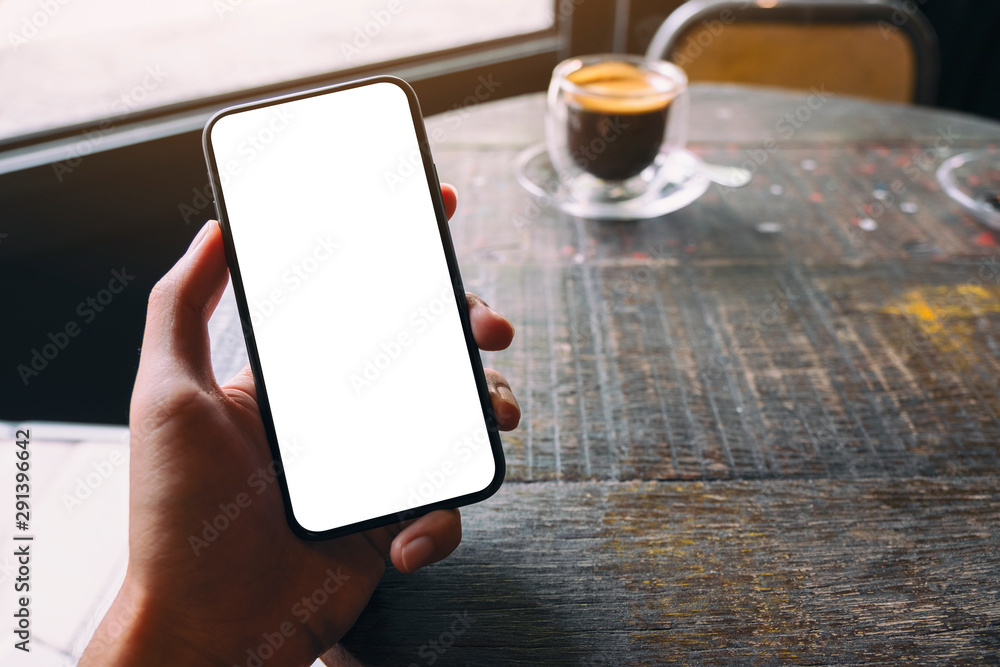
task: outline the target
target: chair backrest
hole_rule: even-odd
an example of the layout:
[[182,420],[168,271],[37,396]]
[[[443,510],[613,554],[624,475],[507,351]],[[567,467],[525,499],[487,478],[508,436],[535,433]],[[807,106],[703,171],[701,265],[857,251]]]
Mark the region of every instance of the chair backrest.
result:
[[657,31],[647,51],[647,58],[671,60],[687,71],[690,80],[753,83],[805,89],[815,88],[833,92],[893,101],[932,104],[935,99],[940,67],[937,40],[932,28],[913,1],[878,0],[691,0],[671,13]]

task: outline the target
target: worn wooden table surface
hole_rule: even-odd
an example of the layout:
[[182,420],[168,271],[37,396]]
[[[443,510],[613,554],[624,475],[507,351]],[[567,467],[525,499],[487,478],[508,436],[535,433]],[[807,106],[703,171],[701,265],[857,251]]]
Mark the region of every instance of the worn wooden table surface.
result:
[[[692,206],[663,218],[635,223],[577,220],[533,203],[513,178],[516,153],[542,138],[543,98],[536,96],[482,105],[474,114],[431,120],[446,131],[434,151],[441,178],[458,186],[461,206],[452,226],[466,284],[517,324],[514,347],[485,359],[508,376],[525,412],[521,427],[505,436],[507,483],[494,499],[464,510],[465,541],[451,559],[413,576],[389,573],[344,645],[367,664],[979,664],[1000,662],[1000,272],[997,241],[939,190],[933,172],[945,156],[1000,142],[1000,125],[940,112],[774,91],[703,85],[694,90],[691,148],[710,162],[753,165],[752,186],[735,191],[715,186]],[[777,234],[758,231],[764,221],[780,224]]]

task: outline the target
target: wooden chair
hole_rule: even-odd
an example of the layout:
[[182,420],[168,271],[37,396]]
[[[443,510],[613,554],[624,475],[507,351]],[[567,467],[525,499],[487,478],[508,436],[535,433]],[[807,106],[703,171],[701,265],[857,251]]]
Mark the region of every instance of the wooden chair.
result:
[[683,68],[692,81],[740,82],[803,89],[816,89],[889,101],[928,104],[934,103],[940,67],[936,34],[913,0],[690,0],[670,14],[657,31],[647,51],[647,58],[671,60]]

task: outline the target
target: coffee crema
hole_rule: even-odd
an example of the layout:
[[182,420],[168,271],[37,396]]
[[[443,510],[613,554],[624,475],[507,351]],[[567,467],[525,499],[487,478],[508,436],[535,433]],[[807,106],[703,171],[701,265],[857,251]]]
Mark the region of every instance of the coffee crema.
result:
[[664,140],[670,105],[676,95],[674,83],[657,72],[642,70],[628,63],[611,61],[580,68],[565,78],[574,87],[566,92],[568,145],[573,161],[583,170],[601,179],[613,181],[625,180],[639,174],[654,161]]

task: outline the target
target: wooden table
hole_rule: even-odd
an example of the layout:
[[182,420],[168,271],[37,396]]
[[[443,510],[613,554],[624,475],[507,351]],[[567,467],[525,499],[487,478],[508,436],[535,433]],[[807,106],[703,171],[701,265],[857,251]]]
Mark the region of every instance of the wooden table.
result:
[[[344,644],[365,663],[410,665],[617,664],[976,664],[1000,662],[1000,268],[997,240],[940,192],[933,172],[944,156],[1000,142],[1000,125],[937,111],[758,89],[703,85],[694,89],[690,148],[710,162],[755,165],[753,183],[743,190],[712,189],[690,207],[660,219],[625,224],[580,220],[535,205],[515,181],[512,165],[519,150],[542,139],[542,96],[485,104],[455,127],[454,118],[430,120],[447,134],[434,149],[438,170],[461,194],[453,230],[466,285],[515,322],[518,332],[511,350],[483,356],[510,379],[525,413],[520,428],[504,437],[509,473],[498,496],[463,511],[465,537],[454,556],[414,576],[390,572]],[[762,222],[779,222],[778,234],[759,231]]]

